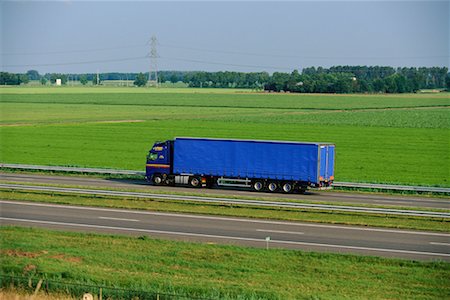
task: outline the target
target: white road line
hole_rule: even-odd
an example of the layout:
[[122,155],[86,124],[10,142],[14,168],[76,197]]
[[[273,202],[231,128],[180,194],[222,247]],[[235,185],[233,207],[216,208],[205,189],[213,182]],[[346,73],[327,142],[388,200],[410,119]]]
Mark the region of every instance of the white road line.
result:
[[450,243],[444,243],[434,242],[430,242],[430,244],[435,245],[437,245],[450,246]]
[[291,234],[302,235],[305,233],[301,232],[284,231],[272,230],[260,229],[256,229],[256,231],[261,232],[274,233]]
[[146,211],[132,210],[118,209],[76,206],[66,205],[59,205],[39,203],[0,200],[0,203],[19,205],[34,206],[59,208],[85,210],[110,212],[149,215],[173,217],[199,219],[210,220],[227,221],[253,223],[260,224],[283,225],[323,228],[349,230],[364,231],[383,232],[387,233],[410,234],[432,236],[437,236],[450,237],[450,234],[423,231],[423,232],[418,231],[398,230],[352,226],[327,225],[321,224],[303,223],[283,221],[274,221],[250,219],[244,219],[224,217],[207,216],[203,215],[180,214],[156,212]]
[[397,204],[402,205],[405,204],[399,201],[385,200],[374,200],[371,202],[388,203],[393,203]]
[[[183,232],[177,232],[154,230],[131,228],[96,225],[70,223],[47,221],[34,220],[10,218],[0,217],[1,220],[6,220],[31,223],[36,223],[54,225],[58,225],[78,227],[91,228],[107,229],[127,231],[146,232],[148,233],[165,234],[183,236],[187,236],[207,238],[227,239],[234,240],[240,240],[267,243],[264,239],[246,238],[241,237],[225,236],[214,235]],[[444,253],[428,252],[404,250],[394,249],[376,248],[353,246],[326,244],[316,243],[300,242],[277,240],[271,240],[270,243],[287,244],[322,247],[348,249],[381,252],[387,252],[408,254],[432,256],[439,256],[450,257],[450,254]]]
[[100,219],[112,220],[125,221],[135,222],[139,222],[139,220],[135,219],[129,219],[121,218],[105,217],[97,217]]

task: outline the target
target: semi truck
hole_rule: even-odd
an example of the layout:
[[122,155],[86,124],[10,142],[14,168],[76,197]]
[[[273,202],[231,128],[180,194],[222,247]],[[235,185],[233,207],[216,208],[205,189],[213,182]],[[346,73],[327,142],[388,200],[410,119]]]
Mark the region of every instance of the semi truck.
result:
[[325,189],[330,188],[334,179],[335,155],[335,145],[331,143],[321,143],[257,140],[222,139],[204,138],[178,137],[172,140],[154,143],[147,156],[146,171],[146,179],[154,185],[182,185],[196,188],[217,186],[247,188],[257,191],[290,193],[295,192],[303,193],[309,188]]

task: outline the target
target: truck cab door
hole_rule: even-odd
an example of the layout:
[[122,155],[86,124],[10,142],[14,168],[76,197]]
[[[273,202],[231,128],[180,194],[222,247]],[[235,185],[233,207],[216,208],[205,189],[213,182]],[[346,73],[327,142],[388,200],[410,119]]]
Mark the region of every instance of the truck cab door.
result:
[[151,178],[152,175],[156,173],[163,174],[170,174],[170,151],[169,142],[164,143],[156,143],[149,152],[147,157],[146,170],[146,174],[147,178]]

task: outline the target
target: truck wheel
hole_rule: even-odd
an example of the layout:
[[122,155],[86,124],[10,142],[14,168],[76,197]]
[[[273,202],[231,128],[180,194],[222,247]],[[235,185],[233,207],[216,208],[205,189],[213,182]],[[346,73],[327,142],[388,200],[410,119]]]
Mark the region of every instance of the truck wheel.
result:
[[288,193],[290,193],[292,190],[292,184],[288,182],[284,184],[282,188],[283,190],[283,192]]
[[268,184],[268,188],[270,192],[274,192],[276,191],[278,187],[276,183],[275,182],[271,182]]
[[200,182],[199,178],[195,177],[192,177],[190,180],[190,184],[191,186],[196,188],[200,186],[201,180]]
[[252,186],[255,191],[261,191],[263,189],[264,185],[261,181],[255,181]]
[[161,175],[160,174],[157,174],[153,175],[153,176],[152,180],[155,185],[161,185],[163,181],[163,179]]

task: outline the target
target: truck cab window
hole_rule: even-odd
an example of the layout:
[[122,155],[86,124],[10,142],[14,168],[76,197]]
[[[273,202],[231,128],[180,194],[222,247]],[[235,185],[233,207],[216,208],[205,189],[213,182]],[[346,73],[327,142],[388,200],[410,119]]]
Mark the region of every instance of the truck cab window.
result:
[[157,159],[158,158],[158,154],[154,153],[149,153],[148,159],[151,161],[153,161]]

